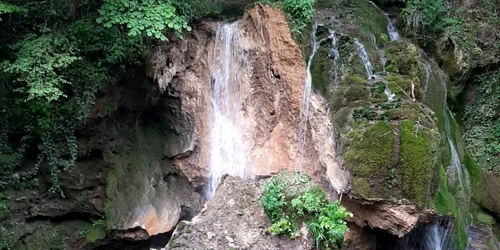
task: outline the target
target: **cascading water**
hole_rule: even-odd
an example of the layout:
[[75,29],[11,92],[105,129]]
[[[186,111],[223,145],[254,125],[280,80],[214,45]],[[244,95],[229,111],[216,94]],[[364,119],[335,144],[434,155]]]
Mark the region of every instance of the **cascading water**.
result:
[[300,113],[299,130],[299,155],[302,155],[305,146],[306,140],[307,126],[307,122],[309,110],[310,99],[312,84],[312,78],[310,70],[313,58],[319,47],[320,43],[316,41],[316,33],[319,24],[315,23],[312,30],[310,43],[312,51],[307,63],[306,80],[304,90],[303,101]]
[[[308,60],[307,66],[306,83],[305,81],[303,101],[300,113],[299,130],[299,155],[303,155],[304,149],[306,143],[307,125],[308,116],[310,103],[310,99],[312,86],[312,77],[310,69],[311,67],[312,61],[321,43],[328,39],[332,39],[332,50],[331,52],[334,57],[334,64],[338,60],[339,56],[338,48],[336,39],[334,31],[329,31],[330,33],[328,37],[317,41],[316,36],[317,29],[319,25],[318,23],[315,23],[312,29],[310,45],[312,50]],[[302,162],[299,163],[302,164]]]
[[429,84],[430,77],[432,73],[432,72],[431,68],[429,64],[421,63],[419,61],[421,68],[425,69],[425,83],[424,87],[423,96],[422,102],[425,103],[426,101],[426,96]]
[[470,188],[468,175],[467,171],[463,169],[458,152],[452,138],[451,123],[451,119],[452,115],[447,105],[446,98],[447,97],[446,80],[440,74],[440,79],[442,84],[445,91],[444,96],[444,103],[443,114],[445,122],[445,131],[447,139],[449,144],[451,155],[451,163],[450,168],[451,174],[450,178],[458,178],[458,182],[466,197],[470,197]]
[[362,61],[364,65],[368,79],[370,79],[374,76],[372,64],[371,64],[369,56],[363,44],[358,41],[358,39],[354,39],[354,42],[357,48],[357,50],[358,54]]
[[427,228],[425,234],[424,241],[425,239],[424,245],[424,249],[427,250],[445,250],[449,248],[450,239],[449,235],[452,224],[450,220],[447,225],[443,225],[443,226],[438,223],[435,223]]
[[332,40],[330,54],[329,58],[333,58],[333,82],[331,91],[333,92],[336,88],[337,90],[340,80],[340,75],[338,69],[338,62],[340,58],[340,56],[338,48],[338,41],[334,31],[333,30],[329,30],[330,34],[329,38],[333,39]]
[[239,45],[239,37],[238,22],[230,24],[218,24],[215,41],[211,84],[212,92],[212,110],[210,140],[210,180],[206,192],[207,197],[211,198],[218,184],[222,175],[226,173],[235,176],[246,177],[246,156],[243,147],[243,140],[240,121],[241,101],[241,80],[244,76],[247,58],[245,54]]
[[399,40],[400,37],[398,32],[394,25],[392,20],[387,13],[384,13],[387,19],[388,23],[387,27],[387,31],[389,35],[390,41],[395,41]]

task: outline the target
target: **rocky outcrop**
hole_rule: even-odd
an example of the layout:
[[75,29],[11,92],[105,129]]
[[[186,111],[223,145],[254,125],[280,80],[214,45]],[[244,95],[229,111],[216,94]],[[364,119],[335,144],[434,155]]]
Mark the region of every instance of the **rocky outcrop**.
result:
[[423,209],[410,202],[402,202],[382,200],[378,201],[369,201],[358,199],[346,198],[342,200],[342,205],[354,214],[354,215],[350,222],[361,228],[366,227],[372,229],[376,229],[384,231],[401,238],[413,230],[417,224],[428,224],[434,222],[440,217],[438,213],[431,209]]
[[264,234],[264,230],[271,225],[271,224],[260,203],[259,198],[264,188],[265,180],[258,182],[251,182],[245,181],[238,177],[234,177],[226,175],[222,179],[213,198],[206,203],[202,212],[190,221],[184,221],[179,223],[170,241],[165,249],[305,249],[314,249],[314,243],[312,239],[312,235],[308,233],[306,227],[303,228],[303,235],[294,240]]
[[[298,158],[298,127],[305,80],[305,65],[301,51],[291,37],[285,17],[280,10],[264,5],[259,5],[247,11],[239,23],[239,45],[248,58],[246,69],[241,84],[242,116],[244,149],[250,164],[248,171],[248,178],[270,175],[284,169],[294,169],[300,160],[307,163],[300,167],[307,173],[317,177],[319,182],[328,183],[325,172],[334,173],[337,168],[333,146],[333,137],[329,134],[330,124],[325,118],[320,124],[309,121],[306,149],[303,158]],[[196,186],[201,187],[209,173],[209,141],[211,106],[210,100],[211,94],[210,82],[212,63],[209,59],[214,57],[213,44],[216,24],[207,23],[198,28],[192,35],[170,46],[160,48],[151,56],[150,74],[167,93],[175,93],[181,100],[181,117],[189,118],[189,125],[177,125],[173,120],[173,127],[189,127],[191,131],[185,130],[176,137],[176,141],[183,141],[184,149],[172,153],[176,167]],[[319,98],[311,109],[320,110],[324,118],[329,117]],[[337,178],[337,174],[328,174],[333,178]]]

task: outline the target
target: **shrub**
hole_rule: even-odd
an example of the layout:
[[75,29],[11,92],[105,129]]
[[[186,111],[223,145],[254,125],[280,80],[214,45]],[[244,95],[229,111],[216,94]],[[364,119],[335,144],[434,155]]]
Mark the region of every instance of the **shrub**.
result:
[[275,235],[284,235],[293,239],[300,236],[300,232],[299,227],[301,223],[305,222],[313,234],[317,248],[332,248],[337,249],[341,247],[343,242],[343,234],[348,231],[345,219],[353,214],[349,212],[336,201],[328,203],[325,193],[319,186],[311,182],[310,177],[299,171],[293,173],[283,170],[277,175],[271,178],[265,187],[264,194],[260,197],[260,201],[266,213],[273,224],[265,232]]
[[271,4],[275,5],[285,12],[289,26],[292,34],[295,38],[299,37],[302,32],[306,29],[308,25],[311,21],[314,14],[314,6],[315,0],[263,0],[262,2]]

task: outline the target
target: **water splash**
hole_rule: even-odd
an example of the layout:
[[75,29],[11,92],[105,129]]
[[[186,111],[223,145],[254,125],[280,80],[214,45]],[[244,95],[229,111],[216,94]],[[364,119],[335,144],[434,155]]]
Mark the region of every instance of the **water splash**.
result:
[[239,37],[238,22],[230,24],[218,24],[214,49],[213,63],[211,84],[212,90],[212,110],[210,140],[210,180],[206,192],[207,197],[211,198],[222,176],[226,173],[235,176],[246,177],[246,156],[243,147],[243,140],[240,121],[241,101],[241,81],[246,71],[246,65],[247,59],[246,55],[239,45]]
[[387,28],[387,33],[388,31],[390,41],[396,41],[400,39],[400,36],[397,30],[394,25],[393,21],[392,20],[389,16],[389,14],[385,13],[384,14],[386,17],[388,23]]
[[357,48],[357,53],[361,59],[364,65],[368,79],[371,79],[374,75],[373,71],[373,67],[370,61],[369,55],[368,54],[363,44],[358,41],[358,39],[354,39],[354,42]]
[[394,100],[395,94],[393,94],[386,84],[386,86],[384,92],[388,98],[389,103],[390,102],[393,102],[395,99]]

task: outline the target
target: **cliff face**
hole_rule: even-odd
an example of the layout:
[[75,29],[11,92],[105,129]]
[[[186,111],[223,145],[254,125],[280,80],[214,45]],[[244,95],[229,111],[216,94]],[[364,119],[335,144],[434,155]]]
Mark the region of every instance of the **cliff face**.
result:
[[[303,96],[303,88],[306,76],[304,59],[300,50],[291,37],[285,17],[280,10],[261,5],[247,11],[238,23],[239,45],[248,58],[242,73],[241,84],[241,119],[244,148],[244,152],[248,157],[248,178],[270,175],[284,168],[293,170],[299,161],[308,162],[300,168],[310,174],[316,174],[319,181],[325,182],[324,173],[337,167],[333,161],[335,157],[332,138],[329,134],[329,119],[321,97],[316,96],[316,104],[311,107],[311,112],[322,113],[318,116],[311,114],[310,119],[323,119],[322,123],[318,124],[309,120],[308,128],[305,153],[302,159],[298,156],[298,127]],[[208,176],[210,116],[212,107],[210,100],[211,95],[210,80],[213,61],[209,59],[223,55],[213,54],[213,35],[207,40],[201,41],[195,34],[193,39],[186,39],[166,48],[158,49],[152,58],[150,74],[161,85],[167,82],[166,92],[177,92],[181,102],[181,112],[187,117],[192,117],[192,132],[183,133],[187,153],[175,158],[175,166],[196,186],[200,186]],[[207,30],[201,31],[215,34],[216,24],[204,24]]]

